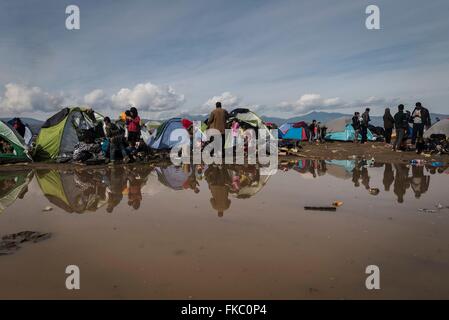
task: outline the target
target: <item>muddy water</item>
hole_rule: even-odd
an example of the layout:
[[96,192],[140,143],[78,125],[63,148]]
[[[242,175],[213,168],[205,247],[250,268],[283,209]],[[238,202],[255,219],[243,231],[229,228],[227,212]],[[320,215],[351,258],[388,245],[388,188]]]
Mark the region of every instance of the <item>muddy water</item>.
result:
[[[385,164],[348,161],[315,161],[283,164],[277,174],[269,177],[260,175],[258,167],[248,166],[191,168],[187,167],[126,167],[56,171],[46,170],[11,172],[0,172],[0,237],[0,298],[128,298],[165,299],[266,298],[270,299],[359,298],[449,298],[449,208],[448,186],[449,176],[447,167],[413,167],[403,164]],[[70,291],[65,288],[65,267],[77,264],[81,273],[81,289]],[[376,264],[380,269],[380,290],[368,291],[365,286],[365,267]],[[334,212],[304,210],[304,206],[327,206],[337,200],[344,203]]]

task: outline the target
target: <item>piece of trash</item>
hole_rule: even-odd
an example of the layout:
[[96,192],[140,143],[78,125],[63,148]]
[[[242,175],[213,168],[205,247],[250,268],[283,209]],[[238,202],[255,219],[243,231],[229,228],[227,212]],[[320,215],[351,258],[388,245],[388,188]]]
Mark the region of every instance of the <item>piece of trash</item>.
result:
[[45,206],[47,207],[44,207],[42,211],[46,212],[51,211],[54,209],[50,206]]
[[305,210],[323,211],[336,211],[336,207],[332,206],[330,207],[319,207],[309,206],[305,206],[304,209]]
[[439,209],[439,210],[444,208],[444,206],[440,203],[436,205],[436,208]]
[[330,152],[334,153],[338,152],[338,150],[333,150]]
[[419,210],[418,208],[418,211],[426,213],[434,213],[437,211],[433,209],[420,208]]
[[370,187],[369,192],[371,195],[375,195],[379,194],[380,190],[377,188],[371,188]]
[[341,201],[335,201],[331,204],[335,207],[339,207],[343,205],[343,202]]

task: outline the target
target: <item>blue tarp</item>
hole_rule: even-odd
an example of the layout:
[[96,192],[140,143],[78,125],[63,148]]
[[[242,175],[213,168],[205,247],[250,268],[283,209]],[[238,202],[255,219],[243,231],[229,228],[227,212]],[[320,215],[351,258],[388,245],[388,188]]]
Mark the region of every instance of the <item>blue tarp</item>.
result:
[[[326,140],[345,141],[353,141],[354,139],[355,133],[354,129],[351,124],[347,124],[344,131],[338,132],[331,132],[326,134],[325,138]],[[370,130],[368,128],[368,133],[367,135],[368,141],[373,141],[375,140],[374,136]],[[361,140],[361,134],[359,133],[358,139]]]

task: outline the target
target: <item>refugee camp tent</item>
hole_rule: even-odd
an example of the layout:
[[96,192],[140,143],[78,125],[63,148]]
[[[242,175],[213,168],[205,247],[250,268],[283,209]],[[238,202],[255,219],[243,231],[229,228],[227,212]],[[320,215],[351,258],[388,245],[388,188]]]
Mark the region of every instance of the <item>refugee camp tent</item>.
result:
[[[31,145],[32,139],[34,135],[29,125],[25,123],[23,123],[25,127],[25,133],[23,137],[24,141],[27,146]],[[9,126],[13,127],[15,118],[13,119],[12,119],[7,122]]]
[[95,211],[107,203],[106,190],[104,187],[103,191],[94,184],[91,179],[84,179],[82,183],[79,182],[80,178],[73,172],[64,172],[56,170],[44,170],[42,171],[38,171],[36,176],[39,185],[46,198],[53,204],[70,213],[84,213],[86,210],[91,211]]
[[[164,122],[158,127],[155,135],[151,137],[150,141],[148,142],[148,146],[153,149],[160,150],[166,150],[170,149],[176,145],[180,143],[182,144],[190,142],[190,138],[189,134],[187,130],[183,125],[182,118],[172,118]],[[172,135],[176,129],[176,137]]]
[[102,127],[103,116],[95,112],[93,113],[96,123],[90,118],[85,109],[77,107],[73,108],[65,108],[60,111],[51,117],[44,123],[36,140],[36,147],[34,153],[34,157],[38,160],[55,159],[69,157],[73,154],[74,146],[79,142],[79,138],[83,130],[91,129],[96,131],[100,137],[103,133]]
[[309,138],[310,133],[306,123],[304,122],[300,122],[296,123],[286,123],[280,126],[278,130],[279,130],[278,134],[280,139],[288,139],[302,141],[307,141]]
[[23,171],[3,172],[0,176],[0,214],[5,211],[5,209],[14,203],[18,198],[22,198],[28,189],[27,187],[33,176],[33,172],[30,170]]
[[[355,133],[354,129],[352,126],[352,121],[351,117],[342,117],[335,119],[328,122],[324,125],[327,129],[326,128],[326,133],[325,140],[346,141],[353,141]],[[374,142],[375,138],[371,131],[368,129],[367,139]],[[359,141],[361,138],[361,134],[359,134]]]
[[423,138],[431,138],[429,137],[433,134],[443,134],[447,137],[449,137],[449,119],[443,119],[439,121],[438,121],[427,130],[425,132],[423,136],[425,137]]
[[178,166],[171,165],[171,166],[163,168],[157,167],[155,170],[158,176],[158,180],[164,185],[174,190],[183,190],[183,185],[188,179],[191,173],[184,171],[182,167]]
[[32,161],[28,153],[28,148],[24,140],[17,131],[6,123],[0,120],[0,164],[5,163],[15,163],[19,162]]
[[[228,118],[227,122],[227,126],[230,127],[233,121],[236,120],[239,122],[241,128],[244,129],[252,128],[252,129],[256,130],[256,135],[258,129],[266,129],[270,138],[270,143],[274,143],[274,138],[269,129],[265,124],[261,118],[255,113],[245,108],[238,108],[231,111]],[[227,132],[225,139],[225,147],[227,148],[232,147],[232,136],[230,132]]]

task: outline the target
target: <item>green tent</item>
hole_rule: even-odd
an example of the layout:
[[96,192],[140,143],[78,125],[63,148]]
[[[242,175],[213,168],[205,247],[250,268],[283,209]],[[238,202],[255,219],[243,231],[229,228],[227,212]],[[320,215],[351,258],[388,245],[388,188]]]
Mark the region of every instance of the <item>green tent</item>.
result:
[[74,147],[79,141],[79,137],[82,130],[94,129],[99,135],[103,134],[101,126],[102,124],[103,116],[95,112],[88,114],[88,109],[84,109],[77,107],[72,108],[65,108],[51,117],[44,123],[36,140],[36,147],[34,151],[34,158],[37,160],[44,160],[71,157],[74,151]]
[[19,162],[30,161],[31,159],[28,154],[27,147],[24,140],[17,131],[6,123],[0,120],[0,164],[7,163],[14,163]]
[[8,207],[14,203],[17,198],[22,198],[28,189],[27,187],[33,176],[33,172],[30,170],[25,171],[14,171],[2,172],[0,175],[0,214]]
[[86,211],[95,211],[107,203],[106,188],[100,188],[95,183],[93,177],[85,173],[79,173],[67,171],[47,170],[38,170],[36,176],[39,185],[46,198],[53,204],[70,213],[83,213]]

